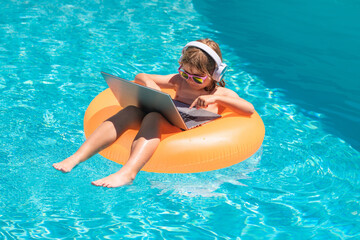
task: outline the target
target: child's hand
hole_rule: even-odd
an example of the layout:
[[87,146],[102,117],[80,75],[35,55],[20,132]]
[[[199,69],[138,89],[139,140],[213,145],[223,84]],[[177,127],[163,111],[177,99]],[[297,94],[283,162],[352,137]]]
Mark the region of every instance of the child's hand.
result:
[[202,95],[195,99],[193,103],[191,104],[189,108],[191,108],[196,107],[197,109],[201,108],[205,108],[210,104],[215,103],[217,100],[217,96],[213,95]]

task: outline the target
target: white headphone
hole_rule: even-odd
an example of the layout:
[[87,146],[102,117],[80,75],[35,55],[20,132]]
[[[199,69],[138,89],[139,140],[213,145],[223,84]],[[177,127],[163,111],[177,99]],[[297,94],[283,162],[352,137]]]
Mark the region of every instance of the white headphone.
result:
[[182,54],[179,61],[182,59],[183,55],[188,47],[195,47],[200,49],[204,51],[212,57],[216,64],[216,67],[212,75],[212,77],[215,81],[220,82],[224,75],[227,69],[227,65],[221,61],[221,59],[217,53],[211,48],[205,44],[197,41],[191,41],[193,42],[189,42],[184,48],[183,47]]

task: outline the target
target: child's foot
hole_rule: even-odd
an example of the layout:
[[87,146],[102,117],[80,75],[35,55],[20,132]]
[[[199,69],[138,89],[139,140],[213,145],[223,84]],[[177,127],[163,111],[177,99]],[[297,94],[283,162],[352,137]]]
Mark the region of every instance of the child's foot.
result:
[[96,186],[100,186],[104,187],[113,188],[127,185],[131,185],[133,182],[134,178],[126,174],[119,172],[112,174],[102,179],[92,182],[92,184]]
[[64,172],[64,173],[69,172],[77,165],[80,163],[80,159],[79,161],[76,157],[73,156],[70,156],[70,157],[58,163],[53,164],[53,167],[58,170]]

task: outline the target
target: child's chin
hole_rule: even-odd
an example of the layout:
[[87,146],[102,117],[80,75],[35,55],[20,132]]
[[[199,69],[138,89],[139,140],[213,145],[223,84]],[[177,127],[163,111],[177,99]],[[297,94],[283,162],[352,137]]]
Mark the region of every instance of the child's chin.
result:
[[192,89],[199,90],[204,88],[205,87],[201,84],[198,84],[193,82],[191,83],[188,82],[188,84]]
[[190,85],[191,88],[195,90],[200,90],[204,88],[203,86],[199,85]]

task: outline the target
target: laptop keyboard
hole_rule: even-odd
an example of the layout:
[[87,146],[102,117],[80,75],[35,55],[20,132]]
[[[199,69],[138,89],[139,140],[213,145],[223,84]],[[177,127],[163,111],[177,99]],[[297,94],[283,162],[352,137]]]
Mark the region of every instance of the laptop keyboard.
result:
[[183,112],[179,112],[181,116],[185,122],[188,121],[196,119],[196,117],[195,117]]

